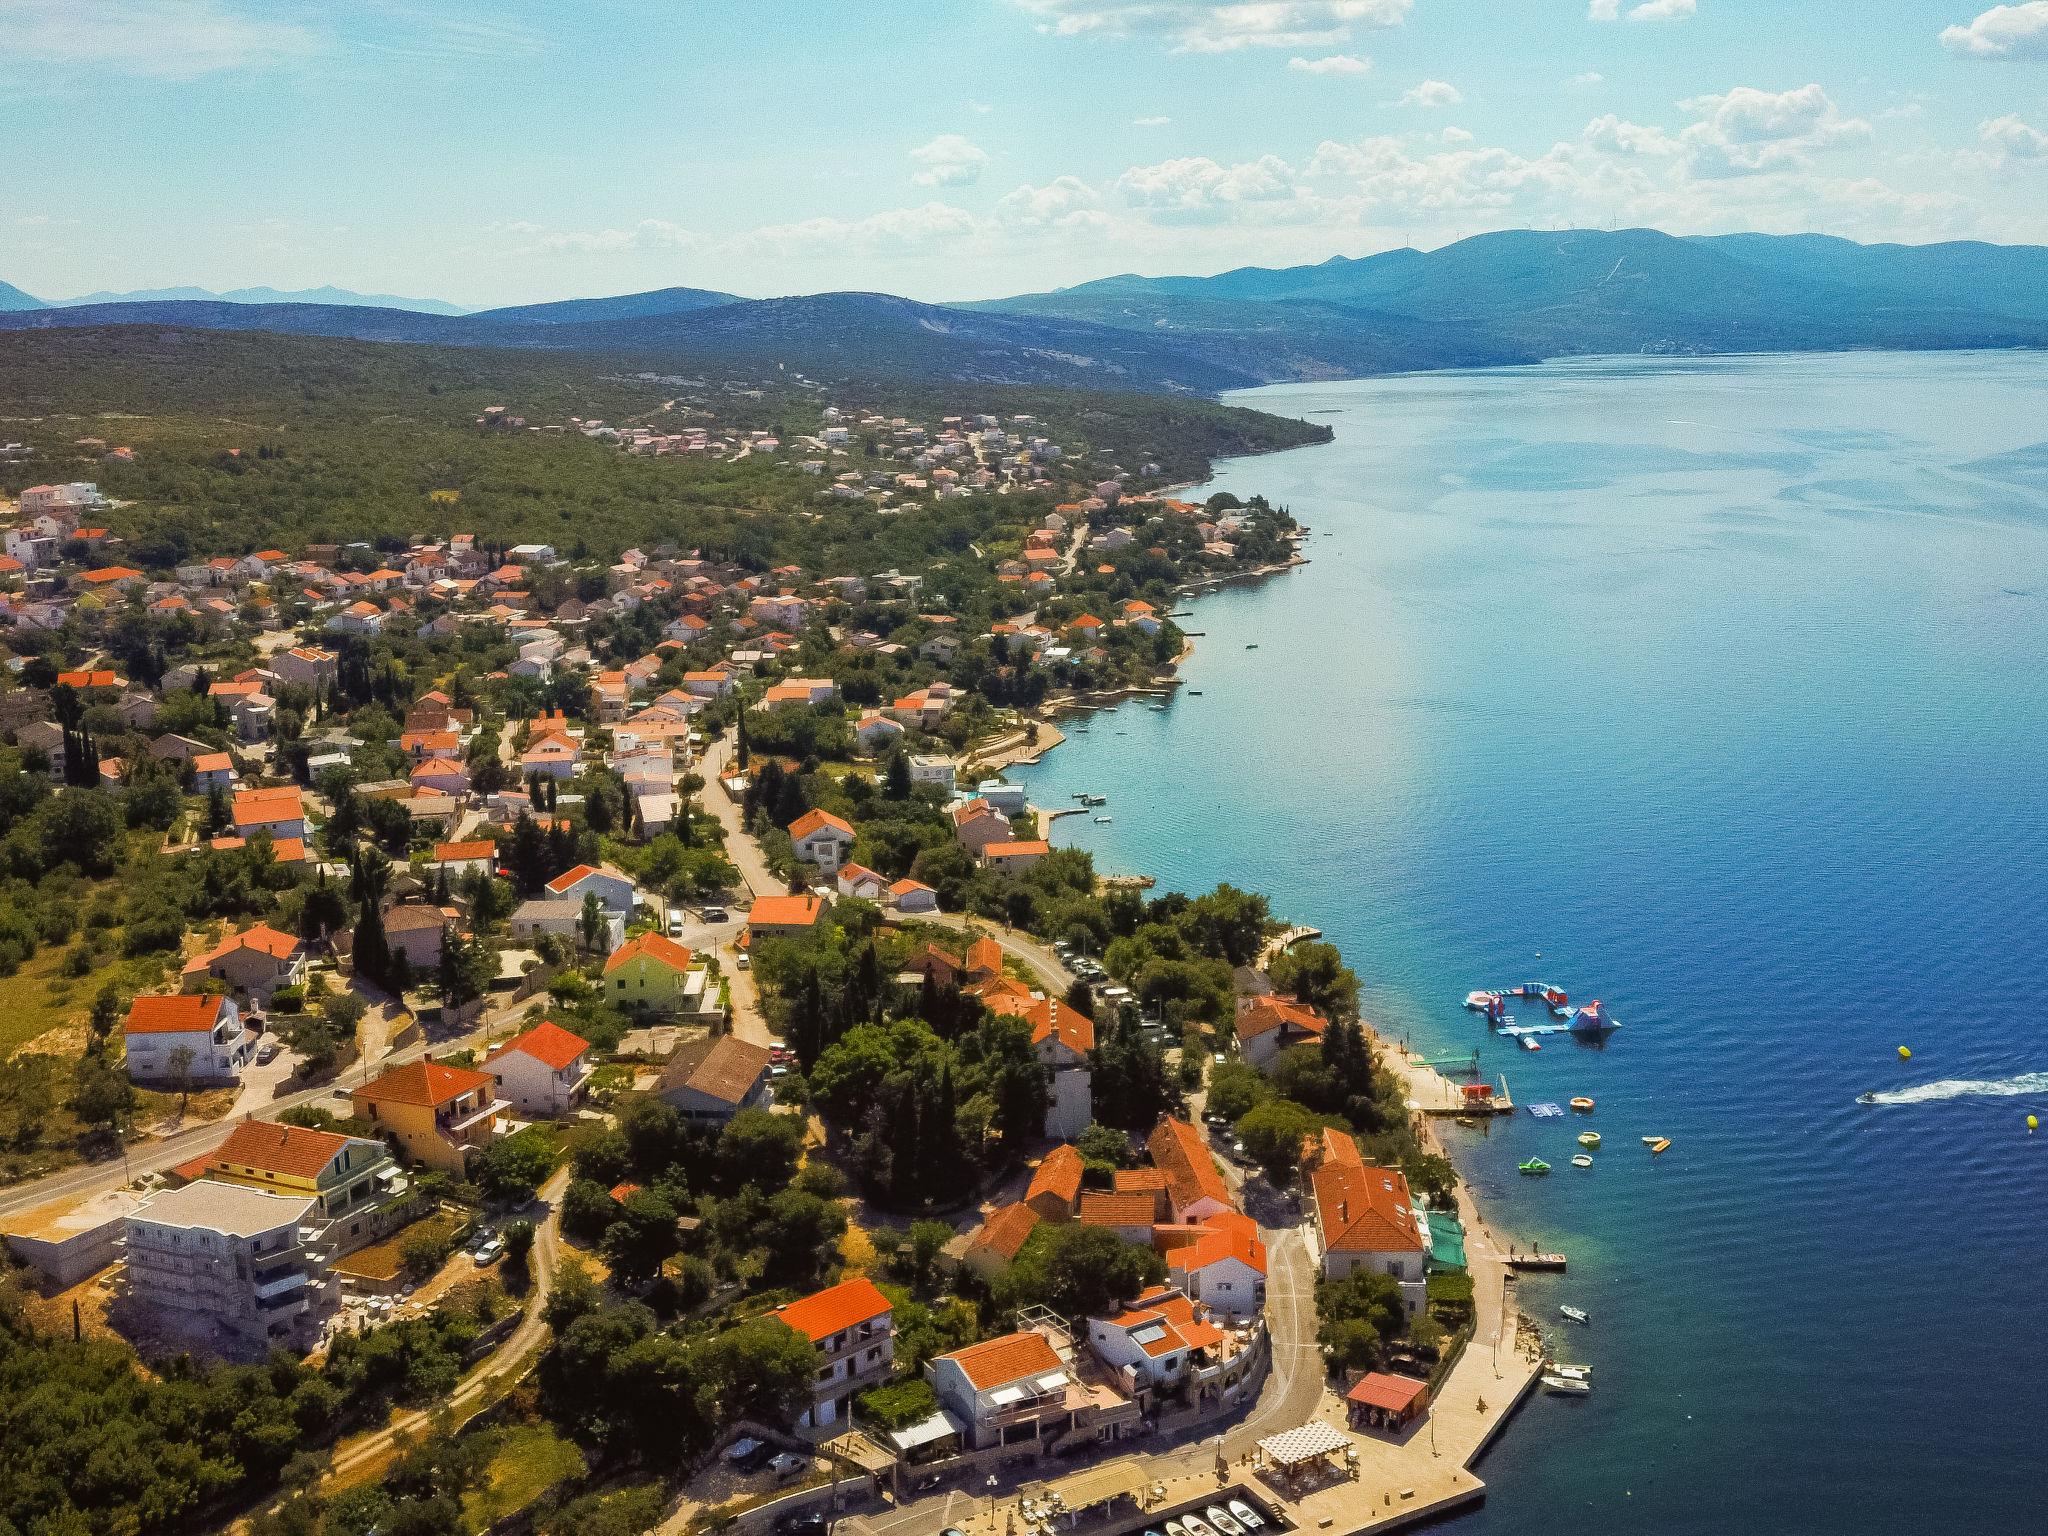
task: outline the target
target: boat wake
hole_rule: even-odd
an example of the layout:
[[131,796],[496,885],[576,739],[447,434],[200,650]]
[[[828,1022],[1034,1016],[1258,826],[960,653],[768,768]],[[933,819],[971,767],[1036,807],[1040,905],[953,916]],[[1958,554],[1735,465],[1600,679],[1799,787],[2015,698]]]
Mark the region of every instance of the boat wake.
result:
[[2000,1080],[1945,1079],[1896,1090],[1868,1093],[1860,1096],[1858,1102],[1879,1105],[1918,1104],[1973,1097],[2005,1097],[2048,1094],[2048,1072],[2031,1072]]

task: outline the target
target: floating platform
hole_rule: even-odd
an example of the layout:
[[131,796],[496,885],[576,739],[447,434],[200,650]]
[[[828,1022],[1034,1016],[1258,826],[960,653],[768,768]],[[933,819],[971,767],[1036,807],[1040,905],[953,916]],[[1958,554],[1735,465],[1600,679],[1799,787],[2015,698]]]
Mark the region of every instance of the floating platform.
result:
[[1506,1260],[1508,1267],[1514,1270],[1556,1272],[1566,1272],[1568,1262],[1565,1253],[1511,1254]]

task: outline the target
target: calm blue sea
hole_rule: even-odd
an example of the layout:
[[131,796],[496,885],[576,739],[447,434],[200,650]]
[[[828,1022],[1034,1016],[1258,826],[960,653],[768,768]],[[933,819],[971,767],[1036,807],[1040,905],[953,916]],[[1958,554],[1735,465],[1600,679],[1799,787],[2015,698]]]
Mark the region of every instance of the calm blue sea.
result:
[[[1579,1123],[1518,1117],[1489,1133],[1450,1130],[1457,1159],[1502,1234],[1570,1251],[1570,1275],[1524,1283],[1524,1305],[1552,1328],[1560,1300],[1592,1312],[1564,1341],[1596,1369],[1590,1400],[1533,1399],[1482,1468],[1493,1495],[1459,1530],[1526,1533],[1982,1531],[2039,1527],[2048,1417],[2048,1131],[2029,1138],[2024,1117],[2047,1107],[2048,930],[2048,358],[1980,353],[1587,363],[1258,390],[1243,402],[1332,424],[1335,442],[1222,466],[1211,489],[1266,493],[1313,527],[1308,568],[1196,603],[1197,652],[1170,710],[1127,704],[1023,775],[1042,806],[1105,792],[1113,824],[1062,819],[1059,839],[1191,891],[1225,880],[1269,893],[1278,913],[1322,926],[1364,978],[1369,1016],[1439,1054],[1478,1047],[1522,1102],[1592,1094],[1606,1143],[1591,1173],[1567,1166]],[[1607,1048],[1508,1049],[1460,1006],[1468,989],[1531,979],[1604,1001],[1623,1026]],[[1532,1152],[1556,1165],[1547,1182],[1515,1175]],[[1653,1132],[1676,1144],[1653,1162],[1639,1139]],[[1858,1106],[1867,1089],[1911,1101]]]

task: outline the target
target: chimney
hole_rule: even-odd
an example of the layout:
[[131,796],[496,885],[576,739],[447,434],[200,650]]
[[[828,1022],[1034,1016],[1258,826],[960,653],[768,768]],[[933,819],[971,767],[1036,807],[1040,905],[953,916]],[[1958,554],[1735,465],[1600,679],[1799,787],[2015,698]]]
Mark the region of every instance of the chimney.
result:
[[1340,1222],[1348,1222],[1348,1200],[1340,1200],[1339,1205],[1339,1216]]

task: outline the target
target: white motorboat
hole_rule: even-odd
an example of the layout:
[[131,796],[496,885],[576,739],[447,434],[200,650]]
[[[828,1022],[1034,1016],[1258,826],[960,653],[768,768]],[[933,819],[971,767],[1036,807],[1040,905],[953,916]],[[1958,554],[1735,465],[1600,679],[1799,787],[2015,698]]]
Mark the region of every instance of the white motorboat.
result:
[[1589,1324],[1590,1320],[1589,1315],[1585,1310],[1568,1304],[1560,1304],[1559,1310],[1560,1314],[1569,1320],[1582,1324]]
[[1223,1506],[1211,1505],[1204,1512],[1208,1523],[1225,1536],[1243,1536],[1243,1528]]
[[1552,1374],[1545,1374],[1541,1379],[1543,1387],[1549,1392],[1561,1395],[1586,1395],[1590,1393],[1590,1383],[1584,1379],[1568,1377]]

